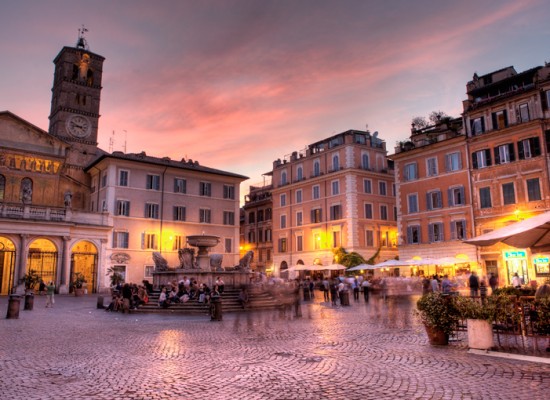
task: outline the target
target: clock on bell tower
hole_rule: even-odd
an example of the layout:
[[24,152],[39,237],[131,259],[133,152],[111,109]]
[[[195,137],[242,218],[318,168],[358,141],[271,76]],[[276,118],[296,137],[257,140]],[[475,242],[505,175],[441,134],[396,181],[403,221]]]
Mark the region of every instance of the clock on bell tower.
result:
[[97,149],[98,126],[103,62],[105,58],[90,51],[84,35],[87,30],[83,27],[79,31],[78,40],[75,47],[64,47],[54,60],[55,67],[50,116],[49,133],[72,143],[73,148],[87,154],[95,154]]

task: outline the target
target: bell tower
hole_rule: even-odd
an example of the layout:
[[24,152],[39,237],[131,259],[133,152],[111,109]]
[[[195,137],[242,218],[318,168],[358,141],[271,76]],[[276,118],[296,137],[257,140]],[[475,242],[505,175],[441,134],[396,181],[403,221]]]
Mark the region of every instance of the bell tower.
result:
[[78,39],[75,47],[64,47],[53,61],[55,65],[49,128],[49,132],[53,135],[59,137],[72,144],[73,150],[81,154],[76,161],[73,154],[71,162],[84,165],[92,159],[97,152],[98,127],[103,63],[105,58],[90,51],[84,34],[88,31],[83,25],[78,31]]

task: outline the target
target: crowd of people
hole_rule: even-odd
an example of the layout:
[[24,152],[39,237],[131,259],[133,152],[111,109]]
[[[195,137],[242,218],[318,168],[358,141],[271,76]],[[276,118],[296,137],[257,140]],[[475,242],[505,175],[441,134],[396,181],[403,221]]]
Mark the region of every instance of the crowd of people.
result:
[[113,288],[111,301],[105,311],[128,311],[134,309],[136,309],[141,305],[149,303],[149,294],[153,291],[153,286],[146,280],[144,280],[141,285],[130,283],[119,283]]
[[191,279],[185,276],[183,279],[178,282],[175,281],[168,285],[162,287],[158,303],[159,307],[168,308],[171,304],[184,303],[194,300],[205,305],[209,305],[212,298],[220,297],[224,291],[225,285],[222,279],[218,276],[211,289],[206,283],[200,283],[195,279]]

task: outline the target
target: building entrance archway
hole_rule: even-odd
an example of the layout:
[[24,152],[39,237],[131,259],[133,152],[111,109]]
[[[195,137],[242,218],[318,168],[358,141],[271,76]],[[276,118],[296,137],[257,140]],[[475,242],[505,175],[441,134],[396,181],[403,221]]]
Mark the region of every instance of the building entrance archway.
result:
[[[70,274],[70,278],[69,282],[73,282],[78,273],[82,274],[86,282],[85,287],[89,293],[96,293],[97,289],[97,270],[98,250],[96,246],[91,242],[83,240],[75,244],[72,249],[71,255]],[[72,283],[69,289],[71,293],[74,289]]]
[[0,295],[6,295],[11,293],[13,288],[13,283],[15,270],[15,266],[16,252],[14,243],[9,239],[5,237],[0,236]]
[[57,282],[57,266],[58,254],[56,246],[50,239],[40,238],[30,242],[27,259],[26,273],[29,273],[31,270],[38,274],[41,280],[47,283],[51,281]]

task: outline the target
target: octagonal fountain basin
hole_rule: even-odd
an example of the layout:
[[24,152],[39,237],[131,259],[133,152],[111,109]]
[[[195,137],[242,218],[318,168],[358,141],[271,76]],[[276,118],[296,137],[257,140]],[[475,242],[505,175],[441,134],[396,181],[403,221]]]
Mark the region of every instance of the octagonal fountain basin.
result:
[[213,235],[206,235],[193,235],[187,236],[187,243],[192,246],[199,248],[199,254],[207,253],[207,249],[216,246],[220,241],[220,237]]

